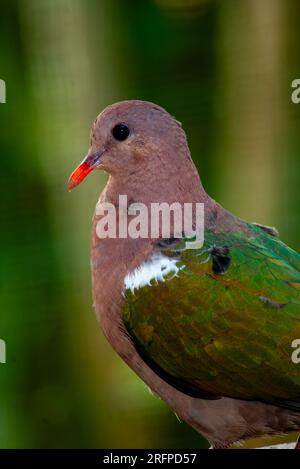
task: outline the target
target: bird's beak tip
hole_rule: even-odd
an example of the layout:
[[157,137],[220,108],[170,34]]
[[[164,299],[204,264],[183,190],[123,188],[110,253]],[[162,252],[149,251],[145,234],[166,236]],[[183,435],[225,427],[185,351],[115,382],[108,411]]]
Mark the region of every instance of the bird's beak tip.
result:
[[86,177],[94,168],[90,164],[85,161],[83,161],[73,172],[70,177],[67,185],[67,189],[69,192],[81,183]]
[[86,177],[90,172],[94,170],[98,163],[101,157],[104,152],[104,148],[94,153],[89,153],[79,166],[74,170],[69,179],[67,186],[67,190],[70,191],[80,184]]

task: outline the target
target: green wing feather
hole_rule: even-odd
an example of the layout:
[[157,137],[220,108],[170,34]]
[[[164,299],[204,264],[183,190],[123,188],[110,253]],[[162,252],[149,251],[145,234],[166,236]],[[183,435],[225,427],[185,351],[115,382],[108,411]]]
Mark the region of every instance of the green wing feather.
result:
[[[126,290],[123,312],[124,323],[142,356],[151,364],[176,381],[186,383],[191,389],[216,396],[229,396],[234,398],[263,400],[269,402],[300,399],[300,365],[292,362],[292,342],[300,337],[300,255],[256,225],[247,225],[251,233],[214,233],[209,231],[205,232],[205,245],[199,250],[181,249],[183,243],[173,250],[165,251],[165,255],[178,258],[178,263],[182,268],[177,276],[133,291]],[[215,267],[218,263],[218,250],[228,252],[225,274],[217,273]]]

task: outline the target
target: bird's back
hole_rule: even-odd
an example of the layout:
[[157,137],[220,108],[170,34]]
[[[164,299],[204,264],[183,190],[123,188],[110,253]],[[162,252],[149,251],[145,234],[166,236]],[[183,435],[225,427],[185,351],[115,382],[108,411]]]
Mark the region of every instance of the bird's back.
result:
[[190,395],[215,399],[222,395],[242,399],[252,399],[284,405],[284,401],[288,401],[288,405],[297,409],[300,396],[300,364],[295,363],[292,358],[294,341],[300,338],[300,255],[260,227],[249,224],[247,233],[239,232],[218,233],[206,230],[204,246],[200,250],[186,249],[184,240],[174,245],[158,246],[156,252],[138,269],[125,277],[126,290],[123,317],[127,329],[143,359],[159,374],[174,386]]

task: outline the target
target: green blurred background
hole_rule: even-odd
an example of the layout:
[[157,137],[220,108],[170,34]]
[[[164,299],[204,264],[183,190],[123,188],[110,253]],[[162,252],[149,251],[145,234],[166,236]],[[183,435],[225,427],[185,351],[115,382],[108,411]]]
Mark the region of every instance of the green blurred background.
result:
[[300,76],[299,31],[300,4],[298,0],[12,0],[0,0],[0,78],[5,80],[7,88],[6,104],[0,104],[1,275],[0,308],[0,337],[7,343],[7,364],[0,364],[0,447],[96,447],[151,448],[204,447],[208,444],[184,423],[180,423],[164,404],[150,394],[144,385],[113,352],[103,337],[92,308],[89,262],[89,246],[91,218],[97,197],[105,182],[105,176],[99,173],[90,175],[82,186],[70,194],[66,190],[67,177],[87,152],[89,141],[89,128],[97,114],[107,105],[119,100],[136,98],[150,100],[161,105],[183,122],[194,158],[207,191],[227,208],[246,219],[277,226],[283,238],[295,248],[300,249],[299,231],[300,107],[291,102],[291,81]]

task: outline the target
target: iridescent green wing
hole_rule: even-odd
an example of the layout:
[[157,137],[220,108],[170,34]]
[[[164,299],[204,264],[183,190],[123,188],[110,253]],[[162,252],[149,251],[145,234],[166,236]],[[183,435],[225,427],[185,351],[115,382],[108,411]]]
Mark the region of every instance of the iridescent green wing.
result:
[[124,323],[138,350],[148,364],[174,386],[190,394],[211,397],[224,395],[244,399],[256,399],[272,402],[278,400],[296,400],[300,398],[300,366],[292,362],[293,341],[300,338],[300,255],[279,240],[255,225],[249,225],[250,234],[205,232],[205,244],[200,250],[188,249],[183,241],[174,248],[164,250],[163,255],[176,262],[178,273],[170,272],[163,281],[159,280],[135,290],[125,292]]

